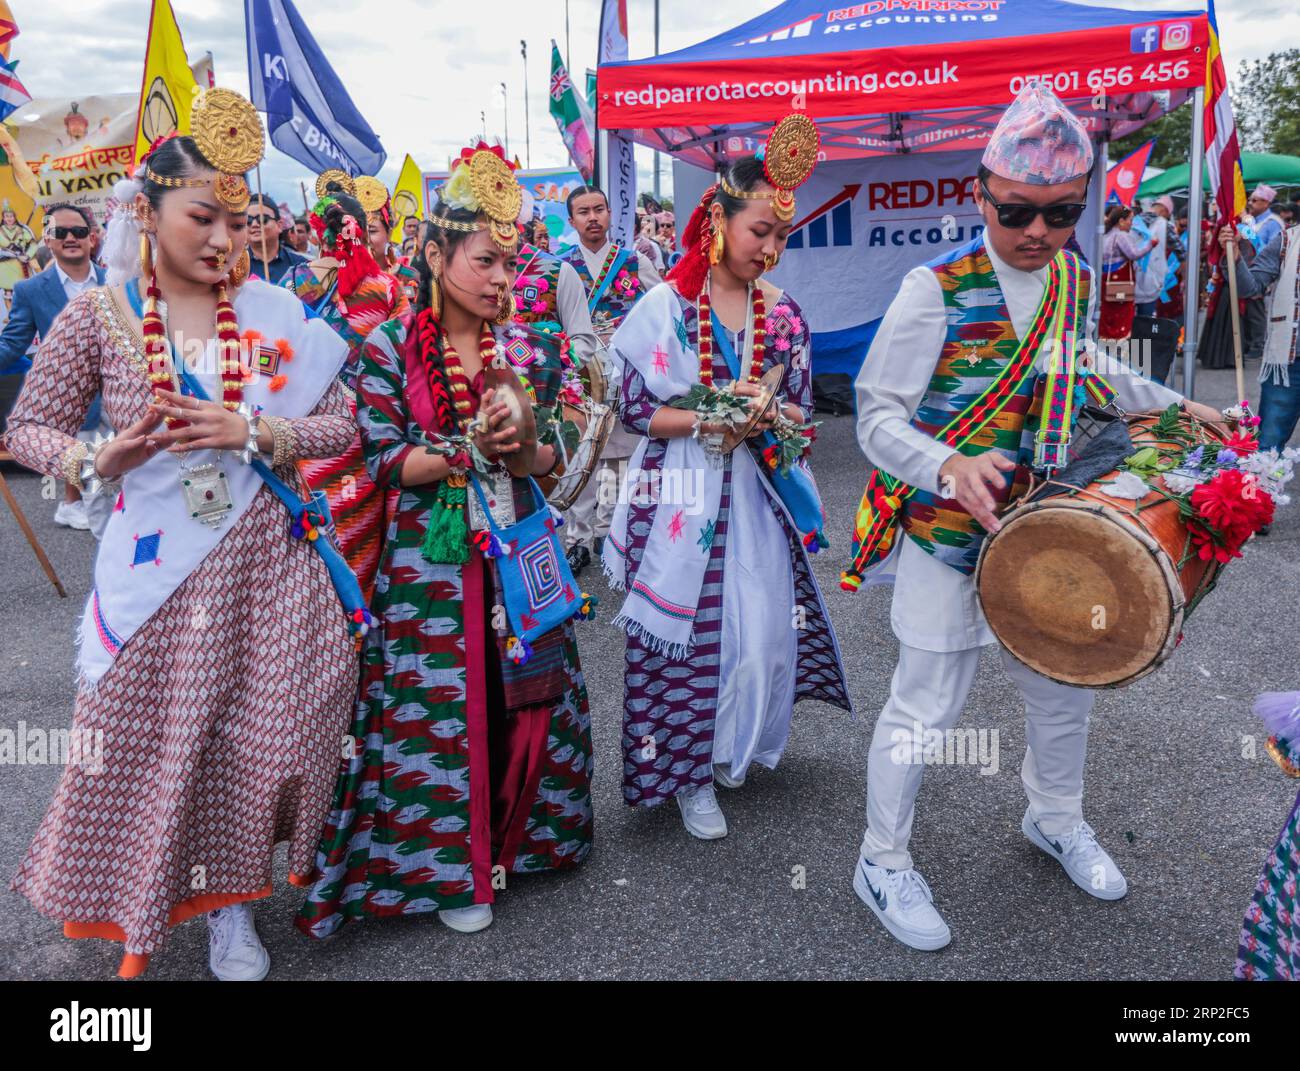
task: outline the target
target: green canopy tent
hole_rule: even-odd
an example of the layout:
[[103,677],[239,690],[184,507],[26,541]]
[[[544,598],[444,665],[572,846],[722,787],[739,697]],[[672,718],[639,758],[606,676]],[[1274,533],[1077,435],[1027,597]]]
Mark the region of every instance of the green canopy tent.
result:
[[[1285,155],[1243,152],[1241,156],[1244,180],[1248,192],[1258,183],[1262,182],[1273,187],[1300,186],[1300,157]],[[1144,197],[1153,197],[1168,193],[1186,193],[1189,185],[1189,164],[1185,163],[1169,169],[1140,184],[1138,195]],[[1207,170],[1203,169],[1203,188],[1208,195],[1210,187]]]

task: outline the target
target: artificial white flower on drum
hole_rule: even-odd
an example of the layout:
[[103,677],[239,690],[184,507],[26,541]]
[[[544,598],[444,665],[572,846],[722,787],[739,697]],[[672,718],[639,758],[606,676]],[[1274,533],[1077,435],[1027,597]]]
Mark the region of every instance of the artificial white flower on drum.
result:
[[1114,480],[1104,486],[1106,494],[1114,498],[1134,500],[1140,500],[1146,497],[1151,491],[1151,487],[1139,476],[1132,472],[1126,471],[1120,471]]
[[1205,481],[1197,475],[1178,470],[1162,474],[1162,479],[1167,490],[1173,495],[1180,496],[1188,494],[1198,485]]
[[1294,468],[1298,453],[1289,447],[1280,454],[1273,448],[1265,451],[1257,451],[1240,459],[1237,467],[1255,475],[1260,488],[1272,496],[1276,505],[1287,505],[1290,501],[1289,496],[1283,493],[1286,486],[1294,476]]

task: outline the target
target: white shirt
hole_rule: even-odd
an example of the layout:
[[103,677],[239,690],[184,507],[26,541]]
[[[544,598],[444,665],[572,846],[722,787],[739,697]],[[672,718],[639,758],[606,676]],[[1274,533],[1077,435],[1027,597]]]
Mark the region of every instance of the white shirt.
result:
[[[913,486],[938,493],[940,466],[956,452],[910,424],[927,389],[946,337],[947,323],[942,291],[934,272],[924,265],[910,271],[886,313],[856,381],[859,444],[870,463]],[[902,643],[930,651],[960,651],[996,641],[976,601],[973,579],[934,558],[900,532],[891,557],[868,577],[868,583],[896,583],[890,624]],[[1096,350],[1089,339],[1085,361],[1107,379],[1116,392],[1119,406],[1130,411],[1163,408],[1182,399],[1177,393],[1132,372],[1105,353]],[[1024,273],[1005,264],[990,245],[986,245],[1015,330],[1021,338],[1027,332],[1047,281],[1048,269]],[[1096,285],[1091,288],[1089,324],[1094,323]]]
[[64,271],[56,259],[54,266],[69,302],[83,292],[98,285],[93,265],[88,265],[88,273],[86,278],[79,282],[74,280]]

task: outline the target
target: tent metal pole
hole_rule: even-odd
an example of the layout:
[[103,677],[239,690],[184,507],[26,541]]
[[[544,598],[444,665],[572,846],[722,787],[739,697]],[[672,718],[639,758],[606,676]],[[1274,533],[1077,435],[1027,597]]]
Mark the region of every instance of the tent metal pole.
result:
[[1105,222],[1105,200],[1107,185],[1107,174],[1109,167],[1109,134],[1103,133],[1097,144],[1096,158],[1089,197],[1093,210],[1088,214],[1096,220],[1089,235],[1086,251],[1090,264],[1096,266],[1095,278],[1099,280],[1101,276],[1100,270]]
[[1202,203],[1203,199],[1202,178],[1205,151],[1204,140],[1204,86],[1197,86],[1193,94],[1192,104],[1193,110],[1189,168],[1187,252],[1184,299],[1184,360],[1182,393],[1189,399],[1194,398],[1195,365],[1199,341],[1199,297],[1201,288],[1200,271]]

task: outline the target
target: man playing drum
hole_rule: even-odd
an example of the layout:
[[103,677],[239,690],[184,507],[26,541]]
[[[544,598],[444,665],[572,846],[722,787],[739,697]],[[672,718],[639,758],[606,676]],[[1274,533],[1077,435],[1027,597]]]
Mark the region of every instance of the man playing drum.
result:
[[[1087,335],[1096,297],[1091,269],[1064,247],[1085,207],[1094,155],[1086,129],[1048,89],[1032,84],[1007,108],[984,154],[973,196],[987,228],[975,239],[908,273],[885,316],[857,381],[859,444],[875,469],[858,516],[859,552],[844,586],[895,581],[890,623],[901,644],[890,695],[876,726],[868,760],[868,822],[854,879],[855,891],[896,938],[915,949],[938,950],[951,935],[907,849],[924,763],[912,746],[899,762],[899,743],[951,730],[961,716],[983,646],[996,642],[977,601],[972,575],[985,536],[1000,530],[996,513],[1026,489],[1030,470],[1063,466],[1080,382],[1095,405],[1113,401],[1128,411],[1165,408],[1180,397],[1077,342]],[[1029,670],[1001,649],[1002,665],[1025,699],[1027,747],[1021,773],[1029,803],[1021,828],[1029,839],[1059,862],[1073,882],[1101,900],[1125,895],[1127,882],[1083,819],[1081,804],[1091,691],[1059,684]],[[1221,420],[1220,413],[1188,401],[1186,407],[1204,420]],[[1041,402],[1048,370],[1050,405]],[[1060,372],[1073,360],[1075,379]],[[906,537],[894,543],[895,524]]]

